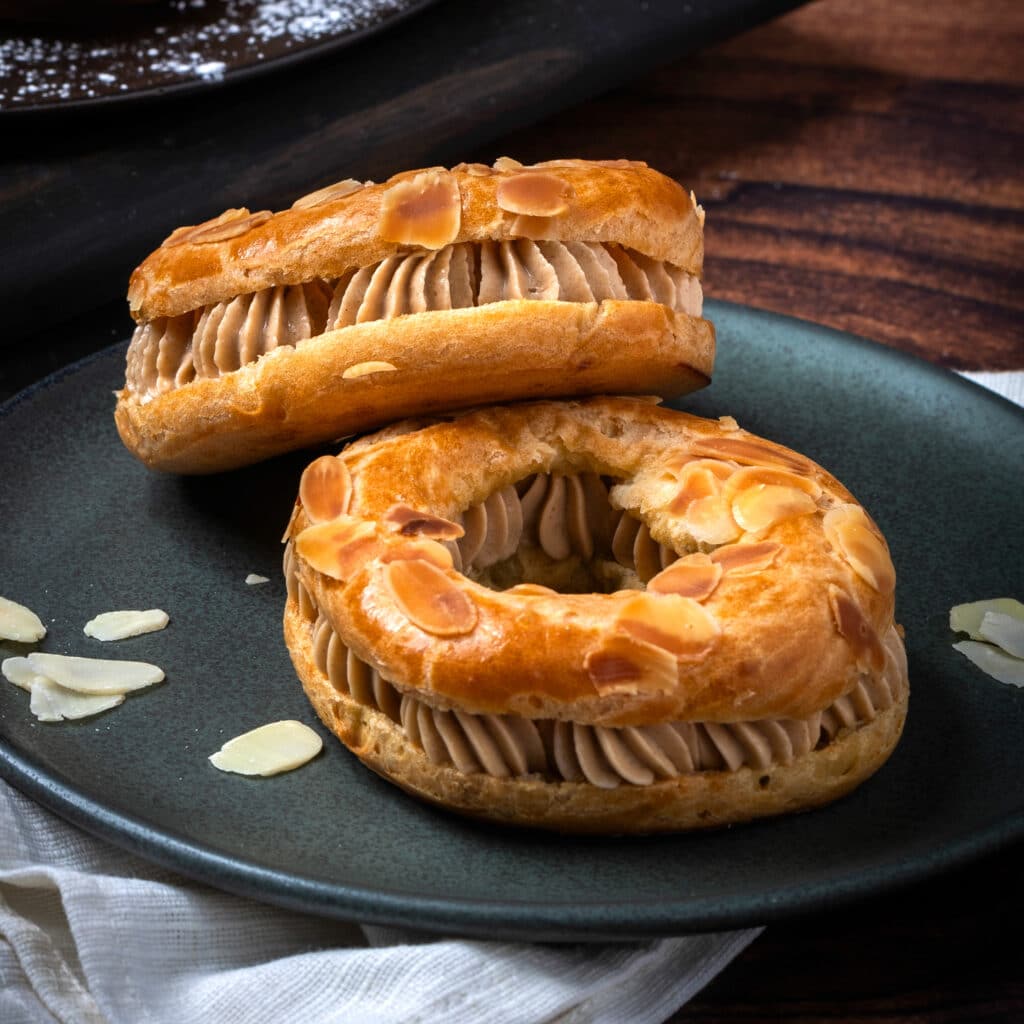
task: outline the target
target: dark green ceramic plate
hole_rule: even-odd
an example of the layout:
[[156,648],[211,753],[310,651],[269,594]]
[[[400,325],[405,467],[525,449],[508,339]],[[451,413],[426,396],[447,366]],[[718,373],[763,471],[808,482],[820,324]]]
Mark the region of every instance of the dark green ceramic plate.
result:
[[[884,769],[850,797],[821,811],[707,834],[638,839],[571,839],[481,826],[420,805],[365,770],[336,741],[302,770],[262,781],[219,774],[206,759],[227,737],[276,718],[296,717],[320,728],[292,672],[281,634],[280,538],[307,454],[214,478],[184,479],[149,474],[122,449],[113,427],[111,391],[122,381],[123,346],[107,349],[0,407],[0,592],[37,610],[50,628],[42,650],[146,659],[164,667],[168,681],[106,714],[77,723],[42,725],[29,712],[26,693],[0,682],[0,772],[18,788],[85,829],[174,869],[237,893],[325,915],[485,935],[537,939],[625,937],[754,924],[827,907],[929,875],[1024,836],[1024,692],[988,679],[952,650],[947,609],[961,601],[1017,593],[1024,583],[1024,413],[966,381],[886,349],[812,325],[732,306],[712,304],[720,352],[714,385],[685,404],[703,415],[733,414],[742,426],[797,448],[827,466],[866,504],[890,540],[899,575],[898,616],[906,627],[912,679],[911,711],[903,741]],[[102,610],[155,606],[171,613],[169,629],[111,647],[83,637],[82,624]],[[273,579],[261,587],[244,584],[252,571]]]

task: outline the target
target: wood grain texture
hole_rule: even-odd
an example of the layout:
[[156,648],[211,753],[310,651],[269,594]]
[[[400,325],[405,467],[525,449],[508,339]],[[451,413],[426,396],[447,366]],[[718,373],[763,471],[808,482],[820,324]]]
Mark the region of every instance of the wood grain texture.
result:
[[527,160],[555,153],[641,157],[694,189],[707,212],[707,294],[793,315],[859,334],[956,369],[1024,369],[1024,115],[1024,5],[1013,0],[914,2],[822,0],[503,141],[506,150]]

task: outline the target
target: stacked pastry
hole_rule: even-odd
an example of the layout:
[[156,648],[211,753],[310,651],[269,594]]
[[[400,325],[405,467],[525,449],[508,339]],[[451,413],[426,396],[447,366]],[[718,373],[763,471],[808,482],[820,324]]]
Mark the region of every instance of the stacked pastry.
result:
[[708,383],[715,337],[702,313],[703,212],[689,193],[641,163],[565,160],[530,166],[504,161],[410,172],[379,185],[347,181],[302,198],[284,213],[233,210],[206,224],[177,230],[133,275],[129,297],[138,325],[115,415],[123,440],[148,466],[207,473],[355,432],[364,436],[307,466],[285,538],[285,637],[302,685],[322,720],[365,764],[411,793],[464,814],[573,832],[644,832],[715,826],[822,804],[851,790],[884,763],[900,737],[908,699],[906,663],[894,616],[894,572],[882,534],[851,493],[810,459],[741,430],[730,417],[706,421],[656,404]]

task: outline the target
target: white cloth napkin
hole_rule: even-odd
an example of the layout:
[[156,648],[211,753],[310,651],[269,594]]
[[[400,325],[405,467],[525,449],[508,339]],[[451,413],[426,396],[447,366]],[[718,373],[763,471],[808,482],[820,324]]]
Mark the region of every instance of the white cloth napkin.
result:
[[[615,1024],[660,1024],[695,994],[759,933],[759,929],[616,944],[539,945],[428,936],[405,930],[333,922],[265,906],[188,881],[80,832],[0,782],[0,1023],[7,1024],[159,1024],[386,1024],[390,1022]],[[1024,404],[1024,373],[967,375]]]
[[425,936],[407,930],[338,923],[273,908],[188,881],[84,834],[0,782],[0,1020],[5,1024],[297,1024],[414,1022],[503,1023],[663,1022],[753,939],[757,930],[616,944],[541,945]]

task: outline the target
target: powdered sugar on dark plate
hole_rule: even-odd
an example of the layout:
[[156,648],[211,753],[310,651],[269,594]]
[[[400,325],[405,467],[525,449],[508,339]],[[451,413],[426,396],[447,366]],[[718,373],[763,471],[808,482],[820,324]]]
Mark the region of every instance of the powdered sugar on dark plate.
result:
[[131,10],[94,8],[93,20],[73,23],[28,24],[6,23],[0,41],[0,111],[70,105],[216,83],[237,72],[248,71],[335,45],[353,42],[426,4],[422,0],[172,0]]

